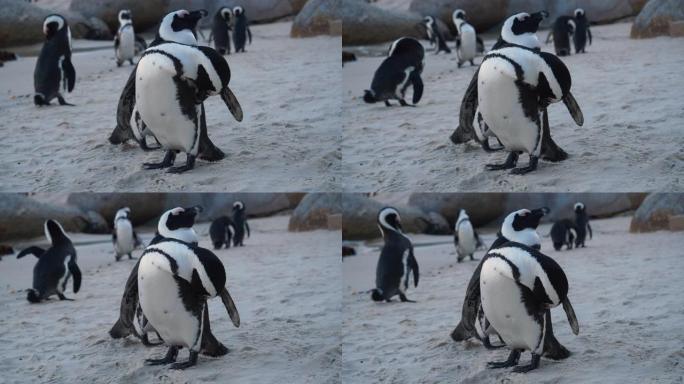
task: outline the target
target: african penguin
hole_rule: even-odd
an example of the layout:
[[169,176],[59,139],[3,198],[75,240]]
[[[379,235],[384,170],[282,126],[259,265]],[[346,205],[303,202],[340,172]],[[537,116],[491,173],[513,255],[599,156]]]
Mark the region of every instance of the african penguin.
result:
[[403,37],[392,43],[389,50],[388,56],[381,64],[374,74],[370,90],[365,90],[363,100],[367,103],[384,102],[387,107],[391,106],[389,99],[397,99],[402,106],[410,106],[404,99],[406,91],[410,85],[413,89],[412,101],[414,105],[420,101],[423,91],[423,85],[421,74],[424,68],[424,48],[415,38]]
[[474,253],[477,248],[479,241],[479,237],[475,231],[465,210],[461,209],[454,228],[454,240],[457,252],[457,261],[460,263],[465,257],[469,256],[471,260],[474,260]]
[[[491,131],[509,153],[505,162],[500,164],[488,164],[486,169],[493,170],[512,169],[512,174],[524,174],[535,170],[542,152],[544,132],[549,132],[547,108],[551,103],[563,101],[577,124],[581,126],[583,122],[582,113],[570,91],[571,79],[568,69],[558,57],[549,53],[539,51],[522,46],[505,46],[492,50],[485,56],[478,72],[477,88],[478,108],[476,118],[481,124],[474,124],[476,134],[481,131]],[[511,17],[503,24],[502,35],[515,34],[517,22],[525,23],[534,17],[526,13],[521,13]],[[527,167],[515,168],[519,155],[524,152],[531,158]],[[533,28],[539,23],[536,19]],[[528,27],[522,30],[533,29]]]
[[[136,70],[135,108],[141,119],[166,151],[163,161],[158,163],[147,163],[142,166],[147,169],[158,169],[169,168],[169,173],[181,173],[192,169],[200,149],[200,135],[202,130],[206,131],[206,122],[203,102],[210,96],[219,94],[237,121],[241,121],[243,116],[240,104],[228,86],[230,79],[230,70],[227,62],[219,53],[208,47],[187,45],[176,43],[164,43],[147,49],[139,61]],[[177,152],[184,152],[187,156],[186,165],[173,167]]]
[[[240,324],[239,314],[230,295],[225,287],[226,279],[225,269],[219,258],[207,249],[175,239],[167,238],[159,241],[147,247],[141,256],[138,271],[138,295],[141,308],[147,319],[169,348],[165,357],[158,359],[146,359],[145,364],[152,365],[171,364],[170,369],[184,369],[196,364],[204,339],[207,299],[220,296],[233,323],[238,328]],[[189,361],[175,363],[178,352],[181,347],[189,348]]]
[[49,105],[52,99],[57,98],[60,105],[73,105],[66,102],[60,91],[60,86],[63,85],[63,89],[70,92],[74,89],[76,77],[75,69],[71,61],[72,45],[70,28],[65,18],[56,14],[50,14],[43,20],[43,32],[46,38],[35,66],[34,75],[34,104],[38,106]]
[[456,9],[452,15],[452,20],[457,30],[456,50],[458,57],[458,67],[460,68],[464,62],[469,61],[471,65],[475,65],[473,61],[477,53],[477,41],[475,28],[466,21],[466,12],[460,9]]
[[133,226],[129,218],[130,208],[125,207],[118,210],[115,216],[114,223],[114,229],[112,235],[112,241],[114,248],[116,261],[120,260],[123,255],[128,255],[129,259],[134,259],[132,256],[132,251],[139,246],[142,245],[142,242],[133,228]]
[[572,249],[575,236],[573,232],[577,232],[573,220],[567,219],[556,220],[552,226],[549,234],[552,240],[555,251],[560,251],[564,244],[567,250]]
[[555,21],[552,29],[549,33],[546,40],[546,44],[553,38],[556,55],[561,56],[566,56],[571,54],[570,40],[570,36],[574,34],[575,30],[575,22],[572,16],[560,16]]
[[233,230],[234,225],[232,221],[228,216],[222,216],[212,221],[209,230],[210,237],[215,250],[221,249],[224,244],[226,248],[230,248],[231,243],[233,236],[234,228]]
[[245,232],[248,238],[250,235],[250,230],[249,225],[247,221],[246,208],[242,201],[237,201],[233,203],[233,214],[232,218],[233,234],[233,242],[234,246],[244,246],[243,242],[245,237]]
[[568,297],[568,280],[561,267],[551,258],[531,247],[511,240],[489,251],[483,260],[480,275],[480,287],[482,308],[487,319],[511,351],[507,361],[487,363],[489,368],[503,368],[517,365],[522,351],[529,350],[532,354],[531,364],[514,368],[513,372],[526,372],[538,368],[541,356],[544,351],[547,327],[551,317],[546,315],[550,309],[562,304],[574,334],[578,334],[579,326],[575,314]]
[[413,247],[409,238],[404,234],[399,213],[394,207],[384,207],[378,213],[378,225],[385,242],[379,257],[376,272],[376,288],[372,290],[372,300],[377,301],[384,301],[390,302],[393,296],[399,295],[401,302],[414,302],[406,298],[406,291],[409,286],[409,278],[413,274],[414,286],[417,287],[419,279],[419,268],[413,252]]
[[133,58],[135,56],[136,44],[135,34],[132,22],[131,14],[130,10],[120,10],[118,17],[120,26],[114,39],[114,46],[117,66],[120,67],[124,61],[128,60],[131,65],[134,65]]
[[429,15],[424,17],[422,24],[426,30],[427,35],[428,39],[433,47],[435,47],[435,54],[439,54],[439,52],[451,53],[451,51],[447,44],[443,34],[441,30],[434,17]]
[[229,32],[232,28],[233,20],[233,11],[228,7],[220,7],[214,16],[211,33],[209,39],[209,43],[213,37],[214,43],[214,47],[221,55],[230,54],[231,49],[230,36]]
[[592,42],[592,37],[590,29],[590,24],[583,9],[578,7],[574,12],[575,22],[575,32],[573,36],[573,41],[575,48],[576,53],[585,53],[585,49],[587,41],[587,37],[590,46]]
[[245,52],[245,46],[248,38],[250,46],[252,42],[252,35],[251,31],[249,27],[249,22],[245,14],[244,8],[240,6],[233,7],[233,14],[235,19],[234,24],[233,39],[236,53]]
[[577,236],[575,241],[575,245],[578,249],[581,245],[581,247],[585,247],[585,243],[587,232],[588,231],[590,240],[592,237],[592,231],[591,227],[589,223],[589,218],[584,203],[579,202],[574,205],[575,218],[575,222],[576,232]]
[[37,303],[55,294],[62,300],[73,300],[64,296],[69,277],[73,277],[73,292],[77,294],[81,285],[81,272],[76,262],[77,256],[74,246],[62,227],[56,220],[50,219],[44,223],[45,236],[52,245],[46,250],[36,246],[32,246],[23,250],[16,257],[21,258],[28,254],[32,254],[39,259],[33,270],[33,288],[28,290],[27,300],[32,303]]

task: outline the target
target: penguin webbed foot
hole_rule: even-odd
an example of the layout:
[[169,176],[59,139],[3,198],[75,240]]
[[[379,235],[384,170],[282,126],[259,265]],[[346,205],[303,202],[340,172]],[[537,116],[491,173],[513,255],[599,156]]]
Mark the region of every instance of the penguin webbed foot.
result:
[[393,105],[387,100],[384,101],[384,102],[387,107],[391,107]]
[[76,105],[66,102],[66,101],[62,96],[58,96],[58,101],[60,105],[65,106],[74,106]]
[[399,99],[399,102],[402,107],[415,107],[417,106],[409,104],[403,99]]
[[487,170],[502,170],[514,168],[516,166],[518,159],[519,156],[517,152],[510,152],[505,162],[500,164],[487,164],[486,166]]
[[64,301],[75,301],[74,299],[68,298],[61,293],[58,293],[59,300]]
[[521,175],[526,174],[533,171],[537,169],[538,161],[538,157],[534,156],[531,155],[529,164],[525,167],[512,169],[511,174],[516,175]]
[[181,166],[176,167],[172,167],[168,169],[167,173],[178,174],[188,171],[194,168],[195,160],[195,156],[188,154],[186,164]]
[[491,369],[508,368],[517,365],[521,354],[521,351],[517,349],[513,349],[509,355],[508,360],[501,362],[488,362],[487,367]]
[[416,301],[408,299],[404,294],[399,294],[401,302],[417,303],[416,302]]
[[175,362],[177,357],[178,351],[178,346],[170,346],[166,354],[163,358],[159,359],[145,359],[145,365],[163,365]]
[[540,359],[540,355],[538,355],[534,353],[532,353],[532,359],[530,364],[529,365],[519,366],[515,367],[512,371],[512,372],[521,373],[525,373],[535,369],[539,367]]
[[176,369],[174,370],[182,369],[180,370],[196,365],[198,359],[198,355],[199,353],[191,350],[190,353],[188,361],[182,362],[178,362],[174,363],[169,366],[169,369]]
[[170,151],[167,151],[165,156],[161,163],[143,163],[143,168],[146,169],[160,169],[167,168],[172,166],[175,160],[176,155],[174,151],[168,150]]

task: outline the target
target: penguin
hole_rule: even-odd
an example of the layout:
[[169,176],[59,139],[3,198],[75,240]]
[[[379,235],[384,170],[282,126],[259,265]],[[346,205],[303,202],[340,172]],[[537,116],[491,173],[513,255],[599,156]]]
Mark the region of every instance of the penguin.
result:
[[587,231],[588,231],[590,240],[593,236],[591,227],[589,223],[589,218],[584,203],[579,202],[574,205],[575,219],[576,236],[575,243],[576,248],[585,247],[585,243]]
[[[165,344],[169,347],[166,356],[160,359],[145,359],[147,365],[171,364],[170,369],[183,369],[196,365],[204,338],[207,300],[219,295],[235,327],[240,327],[240,317],[234,302],[225,286],[226,282],[226,275],[224,267],[219,258],[209,250],[177,239],[165,238],[147,247],[140,259],[138,271],[138,295],[140,306],[151,326],[158,332]],[[178,350],[183,347],[189,348],[189,359],[184,362],[176,362]],[[178,214],[167,216],[167,226],[174,228],[169,221],[172,217],[187,217],[183,208]]]
[[435,50],[435,54],[438,54],[443,51],[447,54],[451,53],[450,49],[446,43],[444,36],[435,19],[433,16],[427,15],[429,16],[425,16],[423,22],[420,24],[425,27],[427,34],[428,39],[433,47],[436,46]]
[[[117,124],[109,138],[110,143],[117,145],[132,139],[136,141],[144,151],[161,148],[160,143],[157,147],[147,146],[146,136],[155,137],[143,121],[136,109],[135,96],[136,89],[135,84],[135,68],[131,73],[121,93],[117,108]],[[198,45],[194,32],[200,19],[208,14],[202,9],[194,11],[180,10],[169,13],[162,19],[154,40],[150,43],[151,47],[167,42],[174,42],[191,45]],[[201,159],[209,161],[218,161],[224,158],[225,154],[210,141],[206,129],[206,121],[203,113],[200,122],[200,138],[199,147]]]
[[370,90],[365,90],[363,100],[367,103],[384,102],[387,107],[391,106],[389,99],[397,99],[401,106],[411,106],[404,100],[406,91],[409,86],[413,86],[413,94],[412,101],[415,106],[420,100],[423,93],[423,85],[421,74],[424,68],[424,49],[418,40],[408,37],[402,37],[395,41],[391,46],[387,57],[381,64],[374,74]]
[[18,259],[31,253],[39,259],[33,269],[33,288],[28,289],[27,300],[31,303],[37,303],[47,299],[51,296],[56,294],[60,300],[73,300],[64,296],[69,278],[73,276],[73,292],[77,294],[80,289],[82,275],[77,263],[77,253],[71,241],[60,224],[56,220],[50,219],[44,223],[44,232],[47,239],[51,243],[51,247],[46,250],[36,246],[32,246],[23,250],[17,255]]
[[[482,137],[480,132],[491,131],[502,144],[509,155],[504,163],[487,165],[487,170],[497,170],[512,169],[511,173],[521,175],[535,170],[542,152],[544,132],[549,132],[547,107],[553,103],[563,101],[578,126],[583,125],[583,116],[581,110],[570,91],[571,77],[568,69],[559,58],[552,54],[531,49],[524,46],[504,46],[490,51],[484,58],[478,72],[477,94],[478,100],[477,120],[482,122],[474,125],[477,136]],[[526,26],[537,27],[540,17],[536,18],[526,13],[521,13],[508,18],[502,29],[502,36],[513,35],[521,31],[527,31]],[[530,160],[528,166],[516,168],[519,155],[524,152],[529,154]],[[527,33],[532,36],[536,39],[536,35]],[[534,23],[528,24],[531,19]]]
[[246,209],[244,203],[241,201],[237,201],[233,203],[233,215],[232,219],[233,235],[233,242],[234,246],[244,246],[243,241],[246,233],[248,238],[250,235],[250,230],[246,215]]
[[228,216],[222,216],[212,221],[209,230],[210,237],[215,250],[221,249],[224,244],[226,248],[230,248],[231,241],[233,237],[234,225],[232,221]]
[[229,32],[232,28],[233,18],[233,11],[228,7],[220,7],[214,16],[213,20],[212,29],[208,42],[211,42],[213,37],[214,43],[214,47],[221,55],[230,54],[231,50],[230,36]]
[[502,362],[488,362],[488,368],[502,368],[516,366],[523,351],[528,350],[532,353],[531,364],[515,367],[512,371],[524,373],[538,368],[544,350],[547,327],[550,322],[549,310],[561,304],[565,311],[572,330],[576,336],[579,332],[579,325],[568,296],[569,286],[567,278],[561,267],[552,258],[529,246],[511,240],[489,251],[483,259],[480,275],[480,287],[482,308],[487,319],[511,351],[507,360]]
[[50,14],[43,20],[43,32],[46,38],[37,61],[34,73],[34,104],[38,106],[49,105],[51,100],[57,98],[60,105],[74,106],[66,101],[60,91],[60,87],[63,83],[63,89],[70,93],[74,89],[76,77],[75,69],[71,61],[72,45],[70,28],[65,18],[56,14]]
[[575,51],[577,54],[581,53],[585,53],[585,49],[588,37],[589,46],[592,42],[592,37],[590,29],[590,24],[586,16],[585,11],[581,8],[577,8],[574,12],[575,32],[573,36],[573,42],[575,47]]
[[235,51],[236,53],[245,52],[245,47],[247,39],[248,38],[250,46],[252,42],[252,35],[251,31],[249,27],[249,22],[245,14],[243,6],[237,6],[233,8],[234,22],[233,41],[234,39]]
[[471,260],[476,260],[474,257],[474,253],[478,246],[481,242],[478,235],[474,229],[465,210],[461,209],[454,228],[454,240],[457,252],[457,260],[460,264],[465,257],[469,256]]
[[419,279],[419,267],[413,252],[413,247],[410,239],[404,234],[399,213],[395,208],[385,207],[379,211],[377,220],[380,231],[384,239],[384,245],[381,251],[376,270],[376,288],[372,290],[371,300],[378,302],[383,300],[390,302],[395,295],[399,295],[401,302],[415,302],[406,298],[406,290],[408,289],[410,276],[413,275],[414,287],[417,287]]
[[567,250],[572,249],[575,236],[572,232],[576,232],[575,224],[572,220],[566,219],[555,221],[551,228],[550,233],[554,248],[556,251],[560,251],[564,244]]
[[114,223],[114,229],[112,235],[112,241],[115,252],[115,260],[119,261],[123,255],[128,255],[129,259],[134,259],[132,256],[132,251],[139,246],[142,245],[142,242],[133,228],[133,226],[129,218],[130,208],[125,207],[118,210],[115,216]]
[[555,21],[552,29],[549,33],[546,40],[546,45],[553,37],[555,51],[557,56],[566,56],[571,54],[570,40],[570,36],[574,34],[575,30],[575,22],[571,16],[560,16]]
[[136,53],[136,38],[132,22],[131,14],[130,10],[120,10],[118,16],[120,26],[114,39],[114,47],[117,67],[120,67],[127,59],[131,65],[134,65],[133,58]]
[[[135,109],[144,123],[167,152],[162,162],[142,164],[145,169],[159,169],[168,168],[169,173],[181,173],[194,168],[195,159],[199,152],[201,131],[206,131],[206,121],[203,102],[210,96],[219,94],[236,120],[242,121],[243,116],[241,107],[237,99],[228,86],[230,79],[230,70],[227,62],[219,53],[209,47],[188,45],[176,43],[164,43],[147,49],[139,61],[136,70]],[[188,156],[185,165],[173,167],[177,152],[184,152]]]
[[456,46],[456,50],[458,57],[458,67],[460,68],[466,61],[470,62],[471,66],[475,65],[474,62],[474,58],[477,53],[477,39],[475,29],[466,20],[466,12],[460,9],[456,9],[452,15],[452,20],[456,28],[457,33]]

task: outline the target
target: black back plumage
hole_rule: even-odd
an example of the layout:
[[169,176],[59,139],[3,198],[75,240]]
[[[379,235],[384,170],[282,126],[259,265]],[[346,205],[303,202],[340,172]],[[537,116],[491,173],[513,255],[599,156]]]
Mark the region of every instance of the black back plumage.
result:
[[[227,19],[222,12],[226,8],[220,8],[215,14],[212,21],[212,35],[214,39],[214,46],[217,51],[221,54],[230,53],[231,44],[229,31],[231,30],[230,24],[231,22],[230,18]],[[225,14],[229,17],[230,14]]]
[[588,38],[590,45],[592,38],[589,22],[584,13],[576,13],[575,20],[575,32],[573,36],[573,41],[575,48],[576,53],[585,52],[586,43]]
[[[394,43],[390,49],[389,55],[381,64],[375,72],[371,85],[371,89],[372,93],[367,92],[363,99],[368,103],[396,99],[398,94],[402,96],[409,85],[413,86],[413,103],[415,104],[419,102],[422,96],[423,90],[423,83],[421,77],[423,69],[423,63],[425,55],[424,47],[416,40],[412,38],[401,38]],[[397,88],[404,82],[402,89]],[[406,70],[412,68],[407,74]]]
[[210,226],[209,231],[210,236],[214,249],[219,249],[225,244],[226,248],[229,248],[231,243],[232,239],[231,227],[235,227],[232,221],[228,216],[222,216],[212,221]]
[[235,21],[233,35],[234,44],[235,48],[235,52],[244,52],[247,39],[251,45],[252,38],[251,31],[249,27],[249,22],[244,12],[244,11],[234,14]]
[[570,41],[570,35],[574,33],[574,29],[570,22],[574,23],[573,17],[569,16],[560,16],[554,22],[552,31],[554,42],[555,53],[560,56],[565,56],[571,54]]
[[247,221],[246,210],[244,203],[241,208],[235,207],[233,211],[232,224],[234,229],[234,233],[233,242],[234,246],[242,246],[244,241],[245,235],[249,236],[249,225]]
[[[48,23],[48,33],[35,66],[34,75],[34,85],[35,93],[41,97],[41,99],[36,98],[36,104],[46,104],[55,98],[59,96],[60,87],[63,83],[63,88],[69,92],[73,91],[75,84],[75,70],[71,61],[71,50],[69,38],[69,28],[67,22],[62,18],[64,24],[61,29],[55,30],[57,22]],[[49,15],[46,19],[50,17],[59,15]]]
[[576,231],[575,225],[573,221],[569,219],[563,219],[555,222],[552,226],[550,231],[550,235],[553,243],[554,249],[558,251],[565,245],[569,248],[566,248],[571,250],[574,239],[574,235],[571,231]]
[[[412,266],[415,262],[412,245],[409,239],[402,235],[393,231],[385,230],[385,242],[380,254],[376,270],[376,288],[382,291],[383,299],[387,300],[398,294],[401,281],[405,274],[410,274],[413,270]],[[407,252],[409,252],[407,259],[408,266],[404,264],[403,256]],[[406,276],[404,289],[408,288],[408,276]],[[414,277],[414,284],[417,285],[418,278],[416,273]],[[417,263],[415,268],[417,273]]]

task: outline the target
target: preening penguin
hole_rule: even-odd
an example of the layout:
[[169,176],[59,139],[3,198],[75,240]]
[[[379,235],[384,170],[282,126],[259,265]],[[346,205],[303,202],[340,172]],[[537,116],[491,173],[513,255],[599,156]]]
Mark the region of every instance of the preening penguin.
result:
[[28,290],[27,300],[32,303],[37,303],[48,298],[56,293],[60,300],[73,300],[64,296],[69,277],[73,277],[73,292],[77,294],[81,285],[81,272],[76,262],[76,251],[70,239],[57,221],[50,219],[44,223],[44,231],[47,239],[51,243],[51,247],[46,250],[36,246],[29,247],[23,250],[16,257],[21,258],[28,254],[32,254],[39,259],[33,269],[33,288]]
[[366,90],[364,94],[364,102],[369,103],[384,101],[386,106],[391,106],[389,99],[397,99],[402,106],[410,106],[404,99],[406,91],[409,86],[413,86],[413,94],[412,101],[415,106],[420,100],[423,93],[423,84],[421,76],[424,66],[424,47],[415,38],[403,37],[392,43],[387,57],[376,71],[374,75],[370,90]]
[[581,8],[577,8],[574,12],[575,32],[573,36],[573,40],[575,48],[576,53],[585,53],[585,49],[587,41],[587,37],[590,46],[592,42],[592,38],[589,21],[586,16],[585,11]]
[[555,221],[551,228],[550,233],[554,248],[556,251],[560,251],[563,245],[565,245],[567,250],[572,249],[575,236],[573,232],[576,232],[575,224],[572,220],[566,219]]
[[[196,364],[204,336],[207,305],[207,299],[220,296],[233,323],[238,328],[240,324],[239,314],[231,297],[226,288],[226,274],[223,264],[211,251],[189,243],[167,238],[148,246],[141,257],[138,270],[138,294],[141,308],[149,322],[159,334],[169,348],[164,358],[146,360],[146,364],[153,365],[174,363],[169,368],[176,369],[184,369]],[[189,361],[174,364],[180,347],[186,347],[190,350]],[[174,216],[183,215],[184,210]]]
[[213,37],[214,43],[214,47],[221,55],[230,54],[231,49],[230,36],[229,32],[232,28],[233,22],[233,11],[228,7],[220,7],[214,16],[213,20],[211,33],[208,42],[210,43]]
[[478,235],[474,229],[468,215],[464,209],[461,209],[454,228],[454,240],[457,252],[457,261],[460,263],[465,257],[469,256],[471,260],[474,260],[474,253],[478,246],[481,242]]
[[244,246],[243,242],[245,237],[245,232],[248,238],[250,235],[250,230],[249,225],[247,221],[246,211],[246,207],[242,201],[237,201],[233,203],[233,215],[232,219],[233,235],[233,242],[234,246]]
[[57,98],[60,105],[73,105],[66,102],[60,91],[60,85],[64,84],[62,88],[70,93],[75,87],[76,73],[71,60],[71,34],[69,26],[65,18],[60,15],[52,14],[45,18],[43,24],[43,32],[46,38],[37,61],[34,73],[34,104],[38,106],[45,105],[50,105],[50,101]]
[[575,219],[575,225],[577,236],[575,242],[577,248],[581,247],[585,247],[585,243],[587,231],[588,231],[590,239],[592,238],[592,231],[591,227],[589,223],[589,218],[584,203],[579,202],[574,205]]
[[120,260],[123,255],[128,255],[129,259],[133,259],[132,255],[132,251],[139,246],[142,245],[142,242],[133,228],[133,226],[129,218],[130,208],[125,207],[118,210],[115,216],[114,223],[114,229],[112,235],[112,241],[114,248],[116,261]]
[[233,236],[234,229],[234,225],[232,221],[228,216],[222,216],[212,221],[209,230],[210,237],[213,245],[216,250],[220,249],[225,243],[225,248],[230,248],[231,243]]
[[443,34],[438,24],[433,16],[426,16],[421,24],[425,27],[428,39],[433,47],[436,47],[435,54],[438,54],[443,51],[448,54],[452,52],[451,51],[447,44]]
[[237,6],[233,8],[234,24],[233,41],[234,39],[235,51],[236,53],[245,52],[245,46],[248,38],[250,46],[252,42],[252,35],[251,31],[249,27],[249,22],[245,14],[244,8],[241,6]]
[[475,65],[473,61],[477,53],[477,38],[475,30],[466,20],[466,12],[460,9],[456,9],[452,15],[452,20],[456,28],[457,33],[456,44],[456,49],[458,57],[458,67],[460,68],[464,62],[469,61],[471,65]]
[[571,54],[570,40],[570,36],[574,35],[575,31],[575,22],[572,16],[560,16],[555,21],[552,29],[549,33],[546,40],[546,44],[553,38],[556,55],[561,56],[566,56]]
[[120,10],[118,16],[120,26],[114,39],[114,46],[117,66],[121,66],[124,61],[128,60],[131,65],[134,65],[133,58],[136,53],[136,39],[130,10]]
[[389,303],[394,295],[399,295],[401,302],[413,302],[406,297],[406,291],[409,286],[409,277],[413,275],[414,286],[417,287],[419,279],[419,267],[414,255],[411,241],[403,232],[401,221],[398,211],[390,206],[380,210],[378,214],[378,225],[384,239],[384,245],[381,251],[376,270],[376,288],[372,290],[372,300],[377,301],[385,300]]

